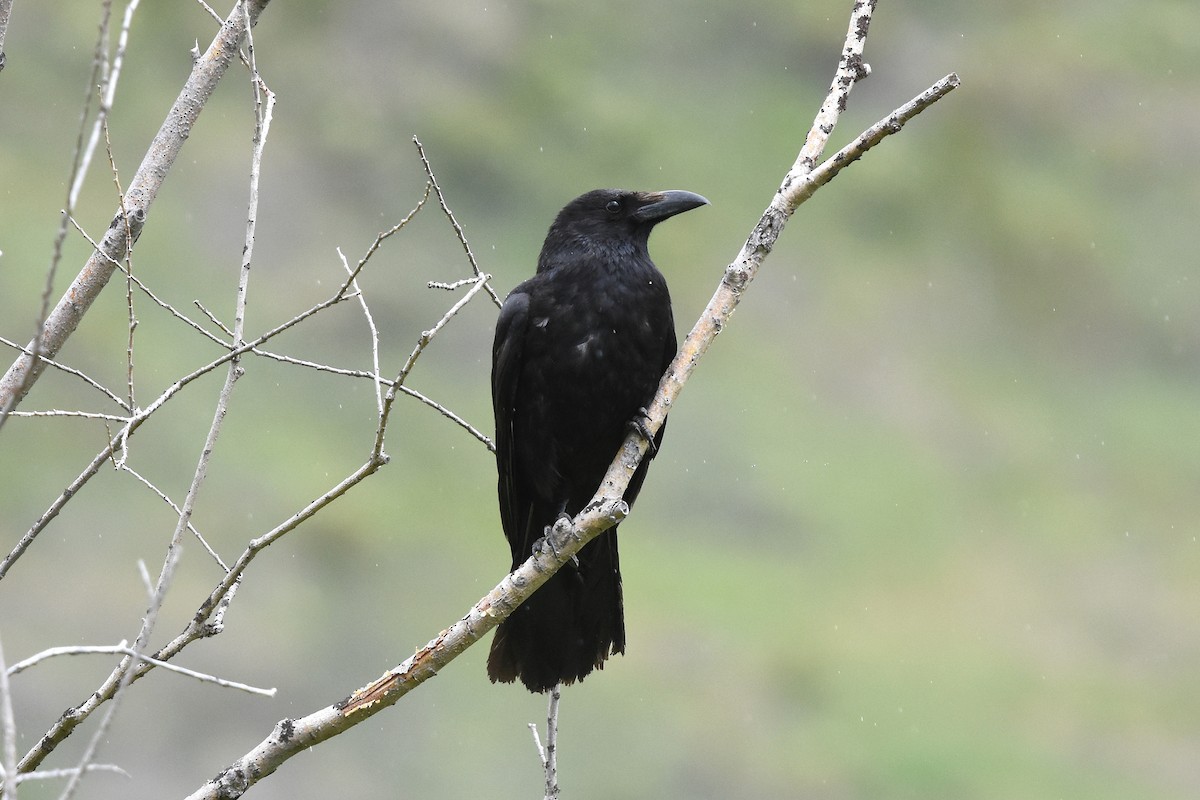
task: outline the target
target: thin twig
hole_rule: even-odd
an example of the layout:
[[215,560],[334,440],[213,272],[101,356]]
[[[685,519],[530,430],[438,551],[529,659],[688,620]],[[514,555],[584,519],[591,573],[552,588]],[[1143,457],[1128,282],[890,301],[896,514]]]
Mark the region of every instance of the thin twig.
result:
[[537,723],[530,721],[527,725],[534,740],[535,747],[538,753],[539,761],[544,770],[546,760],[545,749],[541,741],[539,728]]
[[[221,357],[179,379],[146,408],[137,410],[81,474],[54,502],[0,565],[0,579],[61,509],[144,422],[175,395],[202,376],[248,352],[258,351],[269,340],[318,313],[356,295],[356,280],[381,242],[397,230],[420,209],[433,190],[427,185],[425,195],[405,220],[380,236],[332,296],[248,342],[237,330],[232,337],[236,342]],[[225,614],[247,568],[258,553],[320,512],[387,462],[387,456],[373,452],[369,460],[327,492],[269,532],[251,541],[196,612],[184,630],[154,654],[155,659],[167,662],[191,642],[220,632]],[[99,688],[82,703],[69,709],[21,760],[19,770],[33,770],[93,712],[112,698],[117,688],[137,680],[151,669],[152,665],[139,661],[118,667]],[[476,278],[467,297],[455,304],[433,329],[434,335],[482,286],[482,278]],[[432,405],[485,441],[485,437],[450,412],[425,398]],[[381,440],[388,416],[385,410],[378,421],[377,441]],[[389,382],[389,391],[420,394]],[[377,382],[381,380],[377,375],[363,374]],[[160,595],[152,588],[152,598]]]
[[10,670],[7,668],[2,646],[0,646],[0,764],[4,773],[0,777],[0,793],[9,798],[15,798],[18,780],[16,748],[17,730],[13,711],[11,690],[9,679]]
[[[39,358],[43,363],[58,370],[76,377],[84,381],[107,397],[124,410],[128,412],[132,411],[121,398],[112,391],[81,371],[70,367],[43,355]],[[31,351],[26,347],[4,337],[0,336],[0,343],[19,351],[24,354],[31,355]]]
[[430,289],[455,290],[461,287],[475,282],[477,278],[465,278],[451,282],[429,281],[427,285]]
[[126,239],[124,263],[122,269],[126,277],[127,337],[126,355],[127,359],[127,407],[136,408],[136,401],[134,379],[134,335],[138,324],[134,309],[133,278],[133,236],[128,223],[129,218],[118,170],[112,148],[106,116],[102,125],[108,160],[121,211],[120,215],[124,224]]
[[384,434],[389,416],[397,393],[401,389],[417,360],[437,334],[475,295],[480,289],[487,288],[490,275],[482,274],[475,279],[475,285],[447,311],[433,327],[420,335],[416,345],[385,396],[383,411],[380,415],[380,423],[377,429],[376,439],[373,451],[376,455],[383,455]]
[[465,430],[487,447],[489,451],[495,453],[495,446],[491,439],[464,419],[443,405],[433,400],[420,392],[405,385],[398,385],[394,388],[432,408]]
[[545,800],[558,800],[560,793],[557,774],[557,753],[558,721],[561,693],[562,688],[561,684],[556,684],[549,693],[547,716],[547,733],[543,759],[543,767],[545,775]]
[[138,572],[147,596],[148,601],[152,599],[154,595],[154,584],[149,573],[149,571],[144,560],[139,558],[137,561]]
[[11,416],[18,417],[72,417],[90,419],[99,419],[114,422],[126,423],[130,418],[123,416],[100,413],[71,410],[38,410],[36,411],[16,411],[10,412]]
[[103,25],[103,52],[106,56],[101,59],[100,71],[102,76],[99,86],[100,101],[97,116],[93,123],[89,140],[83,150],[80,160],[80,167],[72,180],[67,208],[69,212],[75,207],[103,129],[112,110],[117,85],[123,63],[133,16],[141,0],[129,0],[125,9],[116,52],[110,63],[107,58],[107,12]]
[[[219,26],[225,21],[212,7],[202,0],[195,0]],[[249,59],[245,51],[239,49],[238,55],[242,64],[248,67],[250,66]],[[195,59],[200,56],[198,42],[194,54]]]
[[[361,466],[335,486],[267,533],[251,541],[229,570],[200,606],[182,632],[152,655],[158,660],[168,661],[194,640],[219,633],[224,615],[245,571],[258,554],[287,534],[295,530],[378,469],[385,461],[372,459]],[[21,759],[18,769],[24,771],[33,770],[92,713],[111,698],[117,684],[115,672],[80,704],[67,710]],[[125,673],[131,683],[146,675],[152,667],[140,663]]]
[[[78,773],[77,768],[60,768],[62,769],[43,770],[18,774],[18,782],[23,783],[27,781],[68,778]],[[86,769],[87,772],[110,772],[118,774],[126,778],[132,778],[129,772],[117,765],[109,764],[89,764]]]
[[[193,304],[209,319],[209,321],[216,325],[231,339],[233,338],[233,331],[229,328],[207,308],[198,300],[193,300]],[[219,338],[213,337],[216,341],[221,342]]]
[[[396,388],[400,392],[409,396],[428,406],[461,427],[494,453],[495,445],[488,436],[450,409],[420,392],[405,385],[396,385],[392,380],[365,370],[355,370],[337,367],[288,356],[254,347],[252,351],[256,355],[274,360],[323,372],[350,377],[368,379],[380,387]],[[476,279],[467,279],[466,283],[477,283]]]
[[95,251],[99,253],[117,270],[130,280],[155,304],[209,339],[223,347],[229,347],[228,343],[210,332],[179,311],[172,305],[159,297],[136,276],[131,273],[123,263],[113,260],[102,251],[99,244],[72,218],[71,223],[77,232],[86,239]]
[[203,0],[195,0],[219,25],[224,21],[217,12]]
[[428,201],[431,191],[434,187],[433,182],[427,182],[422,197],[406,216],[390,228],[378,234],[359,261],[357,267],[352,273],[348,283],[352,284],[361,270],[385,241],[407,226],[412,219],[416,216]]
[[48,648],[7,668],[7,676],[15,675],[49,658],[64,656],[103,654],[119,654],[133,657],[136,661],[146,663],[169,671],[205,682],[262,696],[273,697],[278,693],[276,688],[265,689],[199,672],[148,656],[127,646],[127,642],[123,641],[116,646],[68,646]]
[[368,379],[382,386],[391,386],[391,380],[369,371],[343,368],[289,356],[258,348],[254,348],[250,351],[256,355],[279,362],[307,368],[316,371],[349,377]]
[[[422,144],[417,137],[413,136],[412,140],[417,150],[427,176],[429,184],[433,187],[438,199],[440,207],[450,222],[466,255],[474,273],[477,278],[482,277],[483,273],[466,238],[465,233],[447,203],[435,176]],[[489,284],[485,288],[498,309],[503,303],[496,292]]]
[[[167,495],[149,480],[136,471],[125,462],[117,468],[128,473],[148,488],[167,504],[178,517],[182,514],[181,510]],[[186,528],[197,540],[212,559],[227,573],[229,568],[217,553],[189,520]]]
[[259,553],[301,525],[376,471],[385,463],[379,459],[370,459],[333,487],[312,501],[299,511],[266,533],[250,541],[245,549],[233,563],[226,574],[200,606],[185,631],[157,652],[156,657],[165,659],[182,647],[186,638],[195,635],[207,622],[208,617],[237,583],[249,565]]
[[465,306],[480,289],[490,288],[487,283],[492,276],[484,274],[473,280],[474,286],[448,310],[432,328],[424,332],[418,337],[418,341],[394,382],[397,385],[403,384],[420,356],[439,331]]
[[[377,413],[382,416],[383,410],[383,394],[381,388],[379,348],[379,339],[378,330],[356,278],[352,285],[358,298],[370,334],[373,372],[373,388],[376,399]],[[352,270],[339,246],[336,251],[347,274],[351,274]],[[424,196],[428,198],[428,185]]]

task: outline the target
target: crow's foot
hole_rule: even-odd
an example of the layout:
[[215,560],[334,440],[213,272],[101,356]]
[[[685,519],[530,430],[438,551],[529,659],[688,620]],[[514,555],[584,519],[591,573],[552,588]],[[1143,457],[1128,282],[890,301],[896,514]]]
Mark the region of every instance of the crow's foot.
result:
[[[539,552],[545,547],[549,549],[554,555],[556,559],[560,559],[561,555],[554,543],[554,528],[561,523],[571,524],[572,519],[571,515],[561,511],[555,524],[544,527],[544,535],[538,539],[533,543],[532,552]],[[573,555],[571,561],[577,564],[579,563]]]
[[629,429],[639,435],[647,442],[649,454],[652,457],[656,456],[658,451],[658,447],[648,427],[649,419],[649,413],[646,408],[640,407],[637,411],[637,415],[627,423]]

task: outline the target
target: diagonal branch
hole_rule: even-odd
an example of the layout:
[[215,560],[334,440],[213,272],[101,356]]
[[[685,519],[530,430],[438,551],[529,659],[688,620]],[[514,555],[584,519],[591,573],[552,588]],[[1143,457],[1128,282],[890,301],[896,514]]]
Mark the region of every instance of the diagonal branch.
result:
[[[189,796],[189,800],[238,797],[295,755],[346,730],[378,713],[424,682],[508,616],[587,542],[624,518],[629,510],[621,497],[648,447],[648,439],[633,433],[624,442],[592,501],[572,520],[560,520],[546,536],[543,546],[478,602],[458,622],[434,638],[407,660],[345,699],[302,718],[281,720],[264,740]],[[734,261],[726,269],[717,290],[662,379],[648,415],[651,434],[658,430],[701,357],[728,321],[751,280],[797,207],[845,166],[959,84],[956,76],[951,74],[871,128],[837,155],[816,167],[855,80],[868,73],[860,58],[875,1],[856,2],[837,76],[796,161]]]
[[235,56],[248,28],[256,23],[270,0],[239,0],[206,52],[196,59],[192,72],[151,144],[124,197],[123,212],[118,212],[101,241],[100,248],[92,254],[42,326],[39,334],[0,379],[0,425],[30,390],[46,366],[39,356],[55,356],[76,328],[113,273],[114,263],[124,259],[128,244],[137,240],[157,193],[189,135],[200,112]]

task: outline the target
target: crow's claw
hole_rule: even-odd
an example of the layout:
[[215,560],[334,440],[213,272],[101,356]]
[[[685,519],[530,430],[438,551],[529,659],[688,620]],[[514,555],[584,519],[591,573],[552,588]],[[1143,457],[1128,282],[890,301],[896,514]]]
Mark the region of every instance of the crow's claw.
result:
[[649,419],[649,413],[645,407],[640,407],[637,411],[637,415],[627,423],[629,429],[642,437],[648,444],[649,455],[653,457],[657,455],[658,447],[648,427]]
[[[532,548],[532,552],[540,552],[544,547],[548,547],[557,560],[562,557],[554,544],[554,539],[553,535],[555,527],[562,523],[570,524],[572,520],[572,516],[561,511],[554,525],[549,525],[544,528],[544,535],[534,542]],[[571,560],[575,560],[573,556]]]
[[537,553],[543,551],[546,547],[553,553],[556,559],[559,557],[559,553],[553,542],[552,532],[550,526],[546,526],[545,535],[534,541],[533,545],[532,552]]

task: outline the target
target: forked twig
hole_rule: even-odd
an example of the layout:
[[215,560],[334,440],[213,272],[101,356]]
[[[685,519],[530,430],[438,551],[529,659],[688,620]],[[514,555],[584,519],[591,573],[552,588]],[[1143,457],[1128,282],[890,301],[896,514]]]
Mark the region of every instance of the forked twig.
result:
[[[417,149],[430,184],[436,193],[441,209],[449,220],[465,252],[476,277],[482,277],[483,273],[467,240],[464,231],[446,202],[442,191],[433,172],[421,142],[415,135],[412,140]],[[498,295],[490,285],[486,285],[486,290],[498,309],[503,303]]]
[[545,800],[557,800],[560,796],[557,767],[557,748],[558,720],[562,686],[557,683],[549,692],[547,716],[547,732],[545,746],[541,740],[536,722],[527,724],[531,731],[545,777]]

